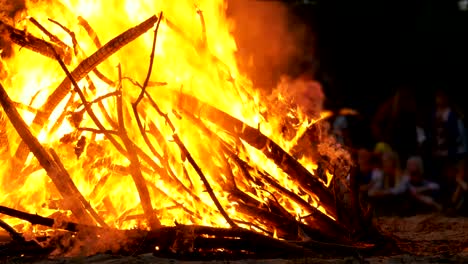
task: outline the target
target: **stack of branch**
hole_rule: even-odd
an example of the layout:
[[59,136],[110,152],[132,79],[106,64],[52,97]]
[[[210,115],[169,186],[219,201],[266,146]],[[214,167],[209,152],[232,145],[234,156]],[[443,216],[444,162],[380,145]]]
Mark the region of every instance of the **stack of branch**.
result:
[[[52,93],[34,118],[32,127],[38,131],[58,105],[70,93],[77,93],[83,106],[82,114],[86,113],[92,120],[97,128],[84,130],[104,134],[107,140],[124,156],[131,162],[129,167],[121,166],[121,170],[131,175],[138,191],[148,230],[119,230],[109,227],[78,189],[55,151],[44,147],[33,134],[18,112],[17,105],[10,98],[4,87],[0,83],[0,102],[6,115],[22,139],[14,158],[14,167],[23,168],[29,152],[33,153],[62,196],[63,202],[60,209],[71,211],[77,222],[64,222],[0,206],[0,213],[65,232],[60,237],[75,233],[74,239],[84,239],[88,241],[99,241],[103,252],[114,249],[119,253],[151,252],[162,255],[171,254],[197,256],[228,254],[266,257],[287,256],[301,256],[324,250],[346,252],[373,248],[372,244],[359,243],[352,236],[361,228],[351,219],[359,217],[336,193],[338,181],[334,180],[331,188],[327,188],[317,175],[313,175],[278,145],[260,132],[228,114],[189,95],[178,93],[177,115],[191,121],[203,133],[218,142],[221,157],[225,159],[225,167],[232,176],[226,181],[220,181],[221,189],[237,202],[237,211],[256,220],[251,223],[230,216],[223,207],[204,172],[177,133],[177,129],[168,114],[163,112],[147,90],[151,86],[162,85],[150,81],[152,71],[158,28],[163,18],[162,13],[158,16],[153,16],[102,45],[93,29],[83,18],[79,18],[80,25],[85,28],[98,48],[96,52],[82,60],[71,72],[68,68],[71,56],[83,55],[73,33],[63,27],[73,37],[73,47],[67,46],[35,20],[31,20],[51,41],[46,41],[0,21],[0,30],[15,43],[56,60],[67,75]],[[173,140],[205,187],[217,210],[231,227],[227,228],[188,225],[162,226],[151,200],[150,190],[172,198],[167,194],[147,182],[144,171],[150,171],[158,174],[176,188],[183,190],[194,199],[200,199],[177,178],[169,167],[166,153],[160,154],[149,137],[158,138],[158,145],[163,146],[169,143],[154,124],[143,124],[145,110],[138,107],[142,100],[152,106],[165,121],[173,133]],[[146,32],[154,27],[153,47],[147,75],[142,84],[130,79],[132,83],[140,88],[140,93],[132,108],[139,131],[151,153],[147,153],[130,138],[123,115],[122,76],[119,67],[119,81],[113,82],[98,70],[97,66],[123,47]],[[303,193],[318,198],[321,206],[328,214],[324,213],[304,198],[284,187],[270,175],[240,157],[238,148],[241,140],[261,151],[296,182]],[[272,195],[262,201],[253,198],[232,174],[232,167],[237,168],[250,185],[262,188],[267,186],[282,196],[298,205],[310,214],[300,219],[295,218]],[[91,88],[95,85],[89,77],[91,72],[108,84],[117,88],[115,92],[89,101],[77,83],[85,79]],[[92,105],[96,103],[105,114],[102,99],[115,96],[117,103],[117,121],[105,115],[112,128],[107,128],[93,111]],[[8,231],[21,248],[25,247],[47,253],[59,244],[49,243],[47,247],[36,243],[28,242],[8,224],[1,222],[1,226]],[[233,137],[238,144],[230,144],[207,126],[206,122],[214,123],[218,128]],[[184,35],[183,31],[166,18],[166,24],[180,34]],[[182,208],[194,218],[199,214],[174,201],[177,206]],[[106,244],[102,238],[110,234],[116,239]],[[196,48],[206,49],[206,43]],[[155,162],[155,158],[162,161],[162,165]],[[247,229],[241,225],[252,227]]]

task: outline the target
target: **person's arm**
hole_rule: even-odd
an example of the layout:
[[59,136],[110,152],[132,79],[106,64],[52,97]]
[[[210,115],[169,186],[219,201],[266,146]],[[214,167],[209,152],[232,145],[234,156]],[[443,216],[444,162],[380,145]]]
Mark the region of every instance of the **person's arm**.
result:
[[371,197],[375,197],[380,195],[380,191],[382,191],[384,183],[384,175],[382,171],[380,170],[374,170],[372,176],[370,184],[369,182],[368,191],[368,196]]
[[399,195],[405,193],[409,188],[409,177],[407,176],[403,176],[403,177],[399,183],[398,184],[398,185],[388,190],[388,193],[394,195]]
[[427,182],[427,183],[420,187],[414,187],[413,189],[416,193],[420,194],[433,191],[436,191],[440,189],[440,187],[437,183],[431,182]]

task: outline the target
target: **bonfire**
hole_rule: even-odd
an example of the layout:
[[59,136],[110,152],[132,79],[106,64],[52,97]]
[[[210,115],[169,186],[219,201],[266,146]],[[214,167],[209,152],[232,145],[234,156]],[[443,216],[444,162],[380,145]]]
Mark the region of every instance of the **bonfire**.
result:
[[369,249],[375,246],[362,240],[364,216],[347,179],[352,165],[349,153],[337,144],[327,131],[326,112],[322,108],[323,95],[317,82],[302,79],[284,80],[268,95],[254,87],[251,80],[238,69],[236,59],[236,43],[231,33],[233,24],[225,15],[227,3],[222,0],[184,1],[94,1],[55,0],[51,1],[27,1],[24,9],[3,17],[0,26],[2,45],[0,100],[3,110],[0,114],[1,193],[0,200],[1,225],[17,243],[15,249],[23,254],[40,251],[49,254],[88,255],[103,252],[173,254],[225,254],[271,256],[282,254],[302,255],[325,248],[352,249]]

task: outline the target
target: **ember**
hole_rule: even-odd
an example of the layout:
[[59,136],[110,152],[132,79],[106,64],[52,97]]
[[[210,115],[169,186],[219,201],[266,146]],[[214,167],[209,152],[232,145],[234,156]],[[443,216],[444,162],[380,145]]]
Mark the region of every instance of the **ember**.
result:
[[0,27],[5,42],[14,45],[14,51],[1,65],[7,76],[1,79],[0,100],[4,112],[0,112],[0,140],[2,193],[1,200],[2,227],[26,248],[64,254],[93,254],[107,251],[132,253],[139,252],[194,254],[305,254],[315,247],[366,249],[373,245],[359,243],[353,236],[361,230],[361,212],[352,196],[342,199],[349,189],[345,179],[350,167],[349,153],[335,146],[334,139],[323,132],[325,112],[321,112],[321,96],[317,96],[312,112],[299,102],[304,99],[302,92],[311,86],[304,80],[297,80],[279,88],[269,96],[262,95],[237,68],[235,57],[236,44],[230,33],[231,23],[225,16],[226,3],[221,0],[189,1],[116,1],[104,6],[102,1],[57,1],[27,3],[25,16],[13,23],[2,21]]

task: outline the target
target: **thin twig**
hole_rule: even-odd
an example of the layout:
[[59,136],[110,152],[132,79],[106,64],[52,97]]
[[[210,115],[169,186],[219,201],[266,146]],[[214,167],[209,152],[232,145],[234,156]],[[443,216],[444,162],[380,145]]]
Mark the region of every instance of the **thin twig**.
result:
[[[80,63],[71,74],[74,80],[79,81],[86,76],[101,63],[104,61],[110,56],[151,28],[156,23],[158,18],[155,16],[151,17],[135,27],[129,29],[110,41],[101,48]],[[42,111],[37,114],[33,120],[33,124],[35,127],[42,128],[42,127],[57,106],[69,92],[72,85],[70,78],[67,75],[54,92],[48,97],[42,108]],[[21,142],[15,154],[15,166],[22,167],[28,155],[29,151],[25,143]],[[50,45],[41,40],[42,45],[49,53],[55,59],[55,49],[51,50]]]
[[[101,112],[104,116],[105,120],[113,127],[111,128],[117,129],[118,125],[112,118],[107,111],[107,110],[102,101],[103,100],[97,100],[97,103],[99,108]],[[95,84],[94,83],[88,75],[86,78],[86,80],[88,83],[90,90],[96,90]],[[95,103],[96,99],[91,102],[94,103]],[[114,93],[110,93],[106,95],[109,95]]]
[[92,128],[84,127],[78,127],[77,130],[82,131],[86,131],[91,132],[97,134],[110,134],[119,135],[119,133],[118,131],[110,130],[104,130]]
[[159,220],[156,216],[152,206],[151,199],[148,189],[141,171],[140,162],[136,149],[134,144],[128,136],[125,126],[123,115],[122,89],[121,76],[121,69],[122,68],[118,67],[119,71],[119,78],[120,80],[118,88],[119,94],[117,97],[117,109],[119,136],[123,142],[127,151],[130,163],[131,174],[134,181],[139,194],[142,207],[148,221],[151,229],[157,229],[161,224]]
[[70,30],[57,21],[54,20],[50,18],[48,18],[48,20],[57,25],[67,33],[71,38],[73,46],[73,48],[75,56],[78,55],[78,42],[77,42],[75,34]]
[[78,17],[79,26],[80,25],[84,28],[93,41],[96,46],[96,47],[100,48],[102,45],[96,33],[90,25],[83,17],[79,16]]
[[29,20],[39,29],[46,35],[48,36],[50,40],[58,45],[63,49],[66,50],[70,48],[61,40],[56,36],[49,31],[37,21],[34,17],[30,17]]
[[133,112],[139,129],[142,136],[146,144],[152,153],[160,159],[161,157],[154,147],[149,139],[145,129],[144,128],[142,122],[138,113],[138,105],[143,98],[150,78],[152,73],[153,66],[156,46],[156,42],[158,33],[159,26],[163,16],[162,11],[159,16],[159,19],[155,29],[152,48],[148,70],[148,72],[144,81],[143,86],[139,95],[136,101],[132,105]]
[[218,209],[227,222],[231,227],[235,228],[238,226],[232,220],[222,206],[216,196],[210,184],[201,169],[196,162],[184,144],[179,137],[173,124],[167,114],[164,114],[156,103],[146,91],[147,98],[150,99],[151,106],[152,105],[158,113],[158,114],[162,116],[173,132],[173,138],[176,143],[181,150],[184,155],[195,170],[201,179],[208,193]]
[[137,99],[134,103],[136,106],[143,99],[146,88],[151,77],[154,61],[155,52],[156,48],[156,44],[158,33],[159,26],[161,21],[163,17],[163,12],[161,12],[155,29],[154,32],[153,42],[149,65],[147,74],[143,84],[142,90],[139,95]]
[[[136,185],[138,191],[140,195],[141,202],[146,215],[147,215],[150,226],[153,228],[160,226],[159,220],[154,216],[150,198],[147,187],[144,184],[143,176],[141,175],[141,171],[139,167],[139,162],[138,157],[135,150],[134,145],[128,137],[123,126],[123,118],[121,114],[121,108],[119,111],[119,104],[121,106],[121,93],[117,96],[119,119],[119,136],[122,140],[127,149],[128,156],[130,159],[130,165],[133,171],[132,175]],[[95,115],[91,108],[90,104],[86,99],[83,93],[74,79],[72,75],[68,70],[66,66],[60,58],[56,52],[56,58],[62,68],[65,72],[67,76],[71,81],[75,90],[78,94],[85,107],[88,114],[93,120],[96,124],[100,123],[98,119]],[[101,125],[100,130],[105,131],[104,127]],[[107,132],[106,135],[110,139],[109,135]]]
[[207,37],[206,26],[204,18],[203,11],[201,9],[197,9],[197,13],[200,19],[201,24],[202,28],[202,47],[206,49],[207,47]]
[[[9,38],[12,42],[20,46],[28,49],[50,58],[55,58],[53,52],[49,46],[50,43],[42,39],[36,37],[24,31],[15,28],[7,24],[0,20],[0,33],[6,33],[5,37]],[[58,47],[56,47],[59,53],[62,58],[66,63],[70,63],[72,57],[70,53]]]

